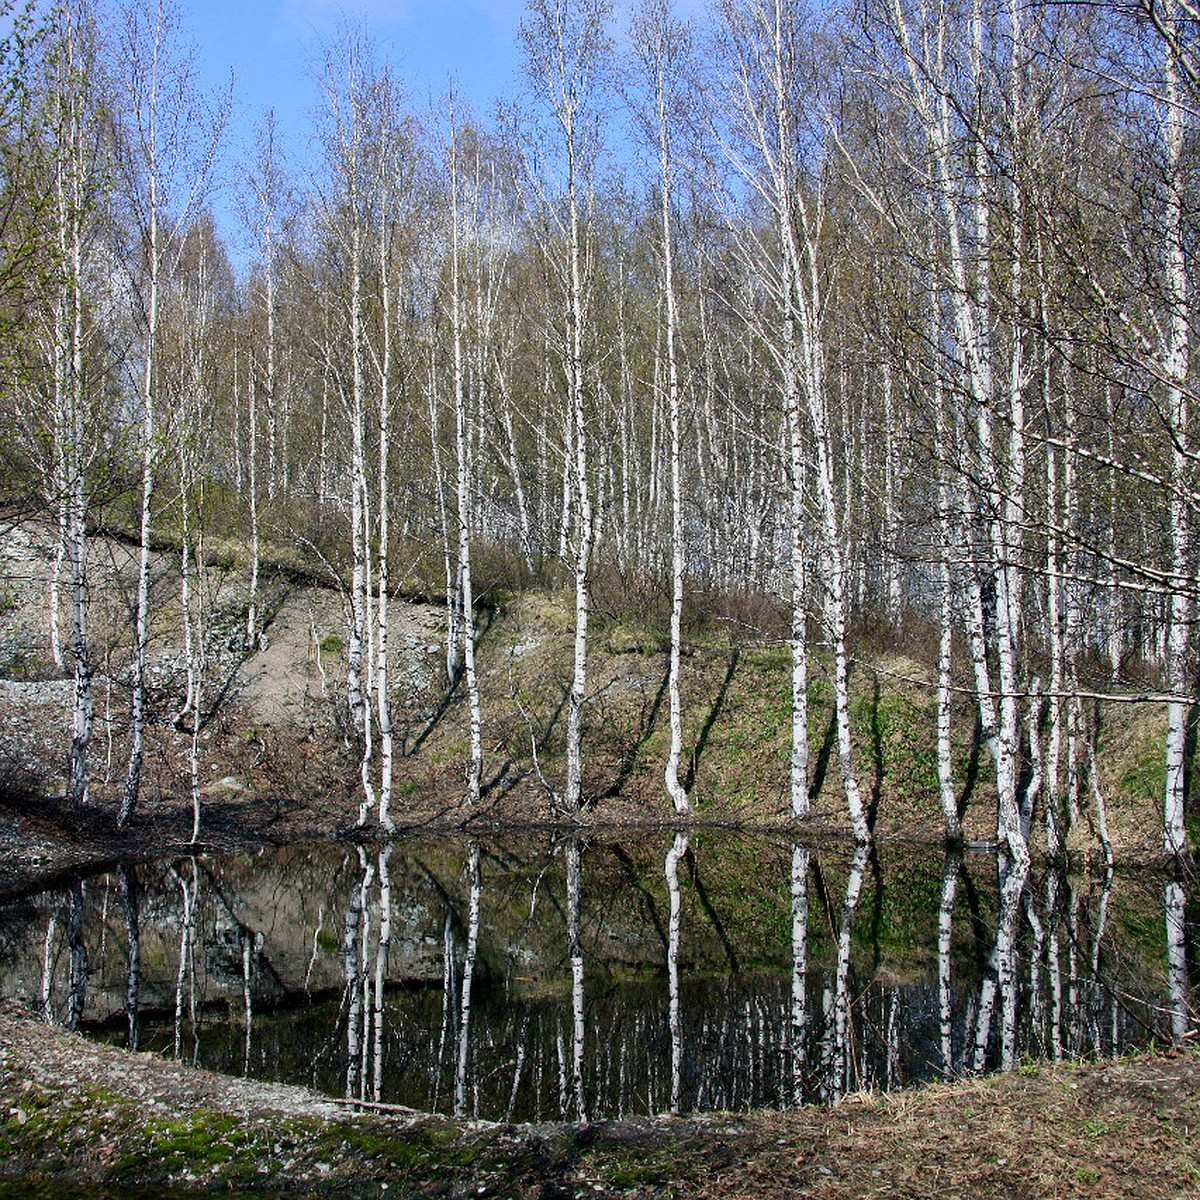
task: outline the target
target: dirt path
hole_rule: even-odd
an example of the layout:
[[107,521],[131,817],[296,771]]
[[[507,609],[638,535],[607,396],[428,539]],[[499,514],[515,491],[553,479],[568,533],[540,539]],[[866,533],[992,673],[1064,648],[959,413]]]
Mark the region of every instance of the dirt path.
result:
[[459,1122],[398,1110],[358,1109],[296,1088],[235,1079],[86,1042],[10,1006],[0,1008],[0,1196],[33,1195],[36,1187],[57,1182],[121,1189],[149,1184],[189,1191],[258,1192],[291,1197],[678,1197],[728,1200],[809,1197],[1135,1197],[1144,1200],[1200,1195],[1200,1055],[1189,1049],[1125,1060],[1040,1068],[887,1096],[852,1096],[833,1109],[555,1126],[521,1127]]

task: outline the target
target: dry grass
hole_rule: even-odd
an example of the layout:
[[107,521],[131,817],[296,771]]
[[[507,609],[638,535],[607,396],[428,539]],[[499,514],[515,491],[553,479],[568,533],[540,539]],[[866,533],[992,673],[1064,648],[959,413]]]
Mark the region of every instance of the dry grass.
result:
[[1191,1197],[1200,1194],[1200,1146],[1195,1135],[1200,1112],[1200,1070],[1194,1053],[1041,1069],[1035,1073],[993,1077],[886,1096],[851,1097],[832,1111],[806,1111],[762,1120],[754,1126],[746,1160],[684,1195],[725,1198],[802,1195],[837,1200],[852,1197],[1138,1197]]

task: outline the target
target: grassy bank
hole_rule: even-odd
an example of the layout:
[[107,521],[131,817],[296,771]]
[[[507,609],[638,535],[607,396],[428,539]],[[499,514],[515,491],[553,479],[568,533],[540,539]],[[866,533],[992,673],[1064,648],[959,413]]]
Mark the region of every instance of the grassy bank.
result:
[[[449,680],[444,644],[446,616],[421,577],[407,581],[391,604],[391,709],[398,750],[394,810],[402,823],[542,821],[555,816],[552,793],[563,786],[565,726],[574,634],[570,587],[496,563],[482,573],[478,650],[485,758],[483,805],[472,812],[462,803],[469,733],[463,682]],[[345,689],[347,644],[342,603],[336,588],[320,585],[321,563],[299,563],[294,549],[264,572],[260,608],[267,623],[260,645],[243,649],[246,566],[231,550],[206,578],[210,647],[206,721],[201,742],[201,793],[210,814],[228,805],[260,804],[279,819],[300,800],[320,800],[344,826],[357,815],[358,757],[348,735]],[[699,820],[729,825],[787,824],[791,721],[790,663],[784,610],[768,597],[688,594],[682,675],[683,773]],[[584,823],[662,822],[674,818],[662,780],[667,747],[667,607],[664,593],[602,574],[595,581],[585,729]],[[855,769],[877,832],[937,840],[943,832],[936,771],[935,633],[911,617],[902,628],[876,624],[856,631],[850,705]],[[62,792],[71,683],[49,660],[46,607],[53,529],[29,522],[10,540],[0,617],[1,642],[13,651],[0,664],[0,790],[37,796]],[[1111,838],[1122,859],[1154,857],[1160,849],[1164,716],[1161,706],[1089,702],[1082,718],[1098,751],[1095,790],[1082,751],[1077,762],[1081,808],[1071,845],[1081,855],[1099,852],[1097,790],[1105,801]],[[93,743],[94,800],[99,811],[115,810],[126,750],[130,547],[116,539],[96,539],[92,596],[98,722]],[[188,808],[187,734],[174,724],[186,688],[176,554],[167,547],[156,558],[147,765],[147,810]],[[960,647],[952,718],[955,785],[968,840],[995,836],[994,782],[989,753],[981,742],[965,651]],[[831,661],[818,643],[810,668],[809,727],[814,823],[829,829],[848,828],[837,752]],[[1049,736],[1042,713],[1042,752]]]

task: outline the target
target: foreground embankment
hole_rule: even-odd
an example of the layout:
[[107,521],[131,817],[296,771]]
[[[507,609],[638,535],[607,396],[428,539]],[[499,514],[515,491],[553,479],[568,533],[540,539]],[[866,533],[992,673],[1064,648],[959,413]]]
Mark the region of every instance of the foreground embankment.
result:
[[130,1054],[48,1026],[17,1007],[0,1009],[0,1196],[69,1195],[80,1185],[118,1196],[148,1185],[179,1196],[217,1190],[294,1197],[512,1196],[765,1197],[1126,1197],[1190,1197],[1200,1190],[1200,1052],[1184,1048],[1122,1060],[1021,1068],[1018,1072],[896,1094],[851,1096],[834,1108],[574,1125],[507,1126],[463,1122],[336,1101],[298,1088],[232,1079],[145,1054]]

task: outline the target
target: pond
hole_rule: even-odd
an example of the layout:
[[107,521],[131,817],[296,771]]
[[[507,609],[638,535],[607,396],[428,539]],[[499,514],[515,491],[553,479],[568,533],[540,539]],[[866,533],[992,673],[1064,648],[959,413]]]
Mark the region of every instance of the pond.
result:
[[640,833],[618,840],[551,835],[469,841],[408,839],[375,848],[322,843],[230,857],[183,856],[74,879],[0,905],[0,995],[34,1005],[52,1019],[98,1036],[228,1073],[306,1084],[328,1094],[492,1120],[578,1120],[656,1113],[788,1106],[1053,1058],[1118,1054],[1191,1031],[1196,929],[1195,895],[1163,875],[1014,873],[993,856],[954,856],[884,844],[871,851],[705,833]]

